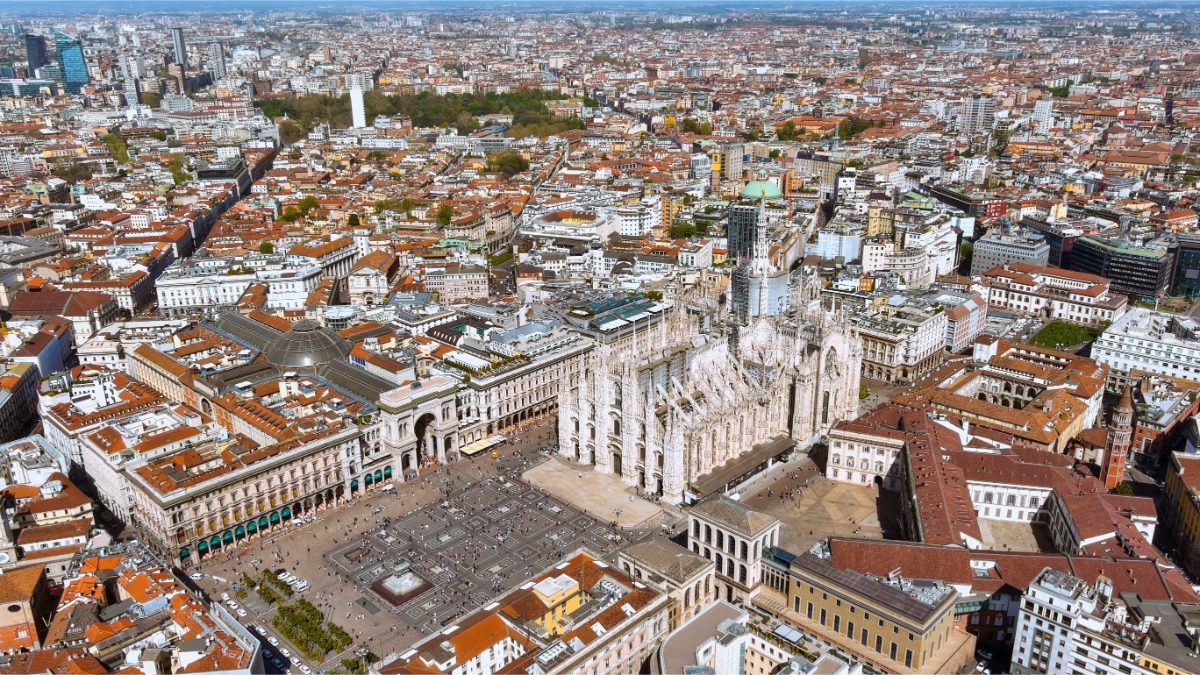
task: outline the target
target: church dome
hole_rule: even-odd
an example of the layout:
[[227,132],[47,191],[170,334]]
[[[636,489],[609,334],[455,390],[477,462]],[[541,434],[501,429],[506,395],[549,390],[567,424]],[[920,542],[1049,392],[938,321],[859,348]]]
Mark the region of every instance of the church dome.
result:
[[284,367],[311,367],[344,360],[350,351],[351,345],[333,330],[309,319],[302,319],[293,324],[290,331],[268,346],[265,352],[267,360],[275,366]]
[[755,180],[748,182],[740,193],[742,198],[758,200],[765,199],[779,199],[783,197],[783,193],[776,184],[768,180],[765,170],[760,170],[757,175]]

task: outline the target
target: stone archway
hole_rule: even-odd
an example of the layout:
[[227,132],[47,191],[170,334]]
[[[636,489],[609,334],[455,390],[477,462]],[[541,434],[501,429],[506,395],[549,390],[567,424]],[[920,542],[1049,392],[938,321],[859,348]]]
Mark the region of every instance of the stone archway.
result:
[[414,425],[414,433],[416,437],[417,461],[422,465],[430,462],[437,456],[436,437],[430,431],[430,426],[436,426],[437,418],[433,413],[426,413],[418,417]]

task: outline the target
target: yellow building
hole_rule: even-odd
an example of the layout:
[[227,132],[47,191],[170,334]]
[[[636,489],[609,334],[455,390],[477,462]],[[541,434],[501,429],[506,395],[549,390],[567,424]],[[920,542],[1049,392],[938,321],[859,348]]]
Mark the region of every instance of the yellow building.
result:
[[1200,456],[1176,452],[1171,455],[1166,478],[1164,497],[1160,508],[1163,523],[1173,536],[1176,543],[1179,564],[1193,578],[1200,570]]
[[883,672],[955,672],[972,657],[974,637],[957,628],[954,623],[958,592],[940,582],[911,581],[897,576],[884,579],[836,567],[830,562],[826,548],[793,557],[778,556],[769,560],[764,573],[764,587],[753,600],[757,605],[814,634]]

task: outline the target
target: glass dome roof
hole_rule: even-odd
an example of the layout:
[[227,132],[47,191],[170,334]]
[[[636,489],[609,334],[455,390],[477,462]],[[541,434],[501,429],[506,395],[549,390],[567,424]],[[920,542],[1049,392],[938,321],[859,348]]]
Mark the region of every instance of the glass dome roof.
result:
[[280,367],[313,367],[345,359],[352,346],[333,330],[322,326],[318,322],[308,319],[301,319],[294,324],[289,332],[283,335],[266,348],[265,355],[269,362]]

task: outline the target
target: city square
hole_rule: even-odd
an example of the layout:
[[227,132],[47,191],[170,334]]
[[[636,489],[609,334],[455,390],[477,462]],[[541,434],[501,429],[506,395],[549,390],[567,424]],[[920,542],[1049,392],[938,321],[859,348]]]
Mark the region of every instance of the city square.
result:
[[[428,635],[462,614],[486,604],[497,595],[523,582],[530,575],[555,564],[566,554],[582,547],[597,553],[607,553],[627,539],[618,529],[559,501],[530,485],[505,478],[490,478],[451,496],[449,500],[420,509],[336,546],[324,555],[325,563],[361,592],[360,605],[373,617],[381,610],[394,613],[400,620]],[[403,596],[396,606],[377,582],[392,576],[396,562],[410,566],[412,573],[426,582],[418,594]]]

